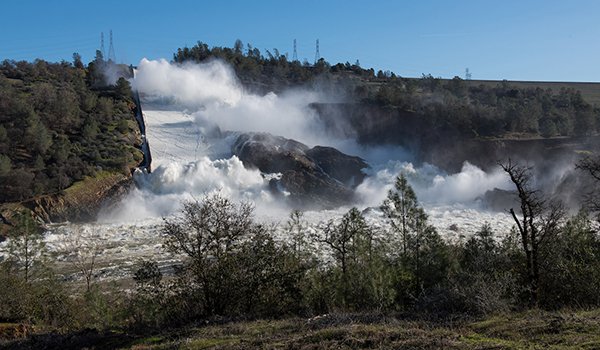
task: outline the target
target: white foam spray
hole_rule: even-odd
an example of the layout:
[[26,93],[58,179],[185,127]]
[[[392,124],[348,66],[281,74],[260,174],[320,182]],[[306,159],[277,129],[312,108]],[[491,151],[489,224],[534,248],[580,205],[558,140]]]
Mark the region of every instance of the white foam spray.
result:
[[201,64],[173,64],[164,60],[154,61],[143,59],[138,66],[133,84],[142,94],[144,101],[148,138],[153,151],[155,170],[153,174],[138,174],[139,189],[133,192],[118,211],[103,215],[102,220],[119,220],[170,215],[177,210],[181,200],[196,198],[213,191],[219,191],[235,199],[246,199],[256,202],[258,212],[271,212],[275,205],[282,214],[290,209],[270,196],[267,179],[278,174],[261,174],[257,171],[245,169],[240,161],[231,155],[230,148],[238,132],[266,132],[294,139],[307,144],[333,146],[344,152],[365,158],[372,166],[366,179],[357,189],[358,202],[348,205],[377,206],[383,201],[395,178],[401,172],[405,173],[418,196],[427,206],[454,205],[470,206],[476,198],[495,188],[510,188],[506,178],[501,172],[487,173],[466,162],[458,174],[446,174],[434,166],[425,164],[416,169],[410,161],[412,156],[400,147],[363,147],[354,140],[337,138],[327,134],[315,111],[309,107],[309,103],[334,101],[341,96],[325,96],[322,91],[295,89],[278,95],[274,93],[259,95],[246,92],[230,67],[217,59]]

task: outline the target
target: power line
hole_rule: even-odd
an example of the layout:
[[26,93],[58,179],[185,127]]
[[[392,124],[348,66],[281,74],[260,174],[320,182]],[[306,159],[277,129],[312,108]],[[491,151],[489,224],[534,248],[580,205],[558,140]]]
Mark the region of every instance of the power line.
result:
[[316,64],[321,57],[320,55],[319,40],[318,38],[316,41],[316,48],[314,64]]

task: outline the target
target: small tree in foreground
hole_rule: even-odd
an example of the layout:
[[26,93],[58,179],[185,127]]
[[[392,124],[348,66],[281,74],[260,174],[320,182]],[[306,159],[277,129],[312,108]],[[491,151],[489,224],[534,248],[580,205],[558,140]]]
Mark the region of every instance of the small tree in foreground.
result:
[[409,303],[420,297],[429,289],[444,281],[449,264],[447,247],[434,227],[428,223],[428,217],[424,210],[420,207],[415,193],[404,175],[400,174],[396,179],[394,186],[389,192],[381,207],[391,227],[391,234],[390,241],[399,242],[397,266],[398,272],[398,295],[402,304]]
[[253,222],[253,206],[248,203],[235,203],[218,194],[197,201],[184,203],[180,218],[166,220],[162,232],[165,236],[165,247],[170,251],[177,254],[183,254],[187,257],[179,274],[180,281],[178,294],[186,297],[180,305],[190,317],[203,317],[217,315],[262,315],[281,314],[298,307],[292,305],[300,299],[291,297],[298,289],[298,281],[302,276],[303,267],[298,262],[291,249],[275,242],[270,231],[264,226]]
[[417,223],[417,212],[419,208],[417,198],[412,188],[409,184],[405,176],[401,173],[396,179],[393,188],[389,192],[381,207],[384,214],[387,218],[394,232],[399,235],[401,243],[401,250],[402,255],[408,255],[410,236],[414,233]]
[[522,248],[525,255],[526,262],[527,280],[531,306],[537,306],[539,300],[540,270],[543,246],[557,235],[560,229],[560,224],[564,217],[564,210],[561,204],[556,202],[548,202],[543,199],[537,190],[533,189],[531,169],[514,163],[509,159],[507,163],[499,165],[509,176],[516,188],[520,203],[520,218],[512,207],[509,211],[514,220],[520,235]]
[[84,276],[86,284],[86,292],[90,292],[96,269],[96,260],[101,251],[100,244],[100,238],[97,232],[91,228],[78,228],[76,231],[71,233],[66,239],[66,244],[71,254],[72,263],[77,269]]
[[516,297],[520,291],[518,282],[512,269],[515,264],[511,256],[515,250],[518,254],[518,247],[513,244],[513,236],[509,235],[503,240],[498,239],[489,224],[485,223],[479,230],[462,244],[458,246],[457,266],[452,272],[451,276],[452,282],[452,291],[455,295],[455,309],[473,314],[486,314],[509,310],[515,305]]
[[9,238],[7,248],[7,261],[9,269],[21,275],[25,282],[29,283],[34,276],[36,272],[43,268],[45,259],[46,249],[42,231],[39,229],[37,224],[31,215],[26,212],[18,212],[14,218],[14,224],[9,234]]
[[547,257],[543,262],[544,277],[540,282],[540,300],[543,301],[543,306],[554,309],[569,306],[584,307],[597,307],[600,303],[600,252],[600,237],[588,215],[585,211],[581,211],[566,222],[556,238],[548,242],[544,247],[544,253]]
[[338,221],[330,220],[316,238],[317,243],[330,252],[333,259],[333,264],[323,263],[320,269],[313,270],[309,277],[312,283],[310,290],[306,291],[312,300],[310,304],[317,305],[321,302],[320,308],[327,312],[332,309],[355,310],[383,310],[388,309],[392,306],[395,296],[392,263],[388,256],[389,249],[386,242],[375,238],[375,231],[366,221],[361,212],[356,208],[352,208]]

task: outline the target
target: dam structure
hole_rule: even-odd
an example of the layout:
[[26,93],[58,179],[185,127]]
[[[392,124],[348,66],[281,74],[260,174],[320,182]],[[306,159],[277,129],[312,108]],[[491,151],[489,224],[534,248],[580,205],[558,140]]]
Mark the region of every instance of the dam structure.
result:
[[[146,127],[139,93],[136,88],[133,92],[133,96],[135,105],[135,109],[134,113],[141,135],[141,149],[143,153],[143,159],[141,164],[137,167],[148,173],[151,173],[152,157],[150,148],[146,133]],[[135,72],[132,66],[131,69],[134,78],[135,80]]]

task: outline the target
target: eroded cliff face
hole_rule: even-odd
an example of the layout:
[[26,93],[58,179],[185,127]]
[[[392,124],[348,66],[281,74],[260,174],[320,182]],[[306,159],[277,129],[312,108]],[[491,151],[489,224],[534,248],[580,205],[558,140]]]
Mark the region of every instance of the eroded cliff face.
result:
[[12,218],[15,213],[23,210],[31,212],[34,217],[40,224],[56,223],[68,221],[73,222],[85,222],[95,220],[100,211],[113,205],[128,192],[132,185],[133,181],[131,176],[120,173],[101,172],[95,177],[85,179],[59,193],[40,196],[18,203],[7,203],[0,206],[0,236],[6,235],[12,224]]
[[450,125],[434,118],[426,118],[416,112],[393,107],[346,103],[337,104],[312,104],[311,106],[318,114],[324,125],[333,136],[342,138],[346,137],[356,139],[360,144],[374,146],[403,146],[419,162],[431,163],[450,173],[459,172],[465,160],[485,170],[496,167],[498,161],[505,160],[509,157],[533,164],[550,163],[566,159],[576,159],[581,151],[594,151],[600,144],[600,136],[541,138],[543,137],[505,137],[485,138],[472,134],[466,134],[458,129],[456,125]]
[[64,193],[39,197],[22,203],[23,206],[31,210],[46,222],[61,222],[65,221],[80,222],[95,220],[98,213],[101,209],[110,206],[128,192],[132,184],[132,177],[117,173],[103,174],[100,178],[89,178],[67,189]]

